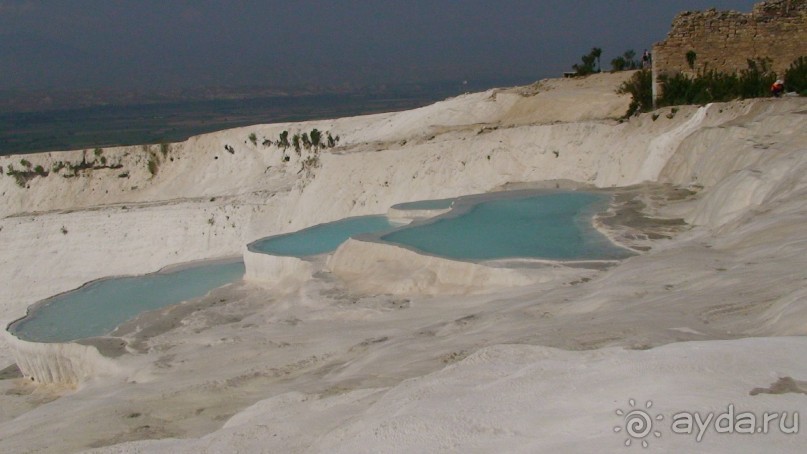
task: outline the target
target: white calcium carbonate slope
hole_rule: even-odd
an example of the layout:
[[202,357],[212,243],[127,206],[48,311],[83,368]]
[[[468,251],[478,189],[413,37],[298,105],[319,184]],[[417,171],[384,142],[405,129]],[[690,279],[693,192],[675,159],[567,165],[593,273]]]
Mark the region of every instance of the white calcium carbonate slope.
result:
[[[23,189],[9,175],[0,176],[1,275],[5,276],[0,319],[12,321],[38,300],[104,276],[146,273],[181,262],[244,254],[246,244],[258,238],[350,216],[385,212],[396,203],[480,193],[524,183],[551,185],[569,180],[602,188],[661,183],[693,191],[681,200],[645,195],[650,216],[684,218],[692,227],[672,238],[651,239],[652,250],[605,270],[559,267],[542,279],[505,274],[486,277],[496,288],[475,280],[468,295],[456,296],[465,271],[446,265],[444,278],[416,274],[419,262],[401,253],[400,273],[413,273],[408,284],[392,284],[372,264],[373,249],[346,244],[330,261],[344,271],[289,271],[281,261],[256,260],[267,273],[291,279],[239,284],[220,291],[145,341],[129,334],[129,352],[114,359],[115,374],[83,383],[50,403],[26,383],[3,379],[0,449],[4,451],[75,451],[98,447],[107,452],[225,452],[623,451],[626,436],[612,430],[622,422],[614,411],[651,400],[667,424],[675,411],[724,411],[729,403],[744,411],[804,411],[807,398],[804,339],[807,329],[804,286],[807,263],[807,101],[800,99],[757,100],[667,109],[618,122],[629,101],[613,92],[627,74],[608,74],[580,80],[552,80],[533,86],[464,95],[413,111],[293,124],[259,125],[198,136],[162,152],[158,147],[105,148],[102,155],[122,168],[86,170],[68,179],[61,172],[31,179]],[[648,438],[649,450],[730,452],[797,451],[804,435],[736,435],[708,433],[700,443],[660,425],[661,438]],[[316,166],[303,169],[308,150],[284,163],[282,149],[260,145],[283,131],[300,132],[314,128],[341,136],[339,147],[321,152]],[[76,151],[30,155],[28,159],[49,169],[59,160],[93,160],[93,152]],[[780,394],[748,394],[791,376]],[[158,327],[174,320],[170,310],[152,321]],[[146,165],[156,155],[161,163],[153,176]],[[16,165],[20,157],[2,157],[0,166]],[[10,364],[12,352],[4,345],[0,359]]]

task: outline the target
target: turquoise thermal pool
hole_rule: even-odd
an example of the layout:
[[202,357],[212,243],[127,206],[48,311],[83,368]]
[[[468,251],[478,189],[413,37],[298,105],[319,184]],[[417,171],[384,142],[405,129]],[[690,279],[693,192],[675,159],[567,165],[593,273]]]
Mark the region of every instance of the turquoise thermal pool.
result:
[[[538,193],[521,193],[416,202],[398,205],[396,209],[409,210],[454,209],[446,214],[407,227],[392,223],[383,215],[355,217],[318,225],[292,233],[265,238],[248,245],[250,251],[283,256],[305,257],[331,252],[350,237],[362,234],[372,234],[364,240],[400,245],[427,254],[459,260],[487,260],[513,258],[533,258],[553,260],[618,260],[634,254],[615,245],[592,226],[592,216],[607,207],[608,195],[582,192],[548,192]],[[141,313],[203,296],[211,290],[241,278],[245,271],[244,262],[220,262],[142,276],[105,279],[90,283],[78,289],[46,300],[34,306],[28,316],[9,325],[9,331],[24,340],[39,342],[63,342],[108,334],[121,324]]]
[[332,252],[341,244],[351,237],[360,234],[392,230],[396,226],[389,221],[386,216],[380,215],[347,218],[337,221],[318,225],[292,233],[268,237],[251,243],[248,247],[250,251],[274,255],[303,257]]
[[108,334],[122,323],[142,313],[203,296],[213,289],[241,279],[245,271],[243,262],[235,262],[200,265],[169,272],[163,272],[139,276],[104,279],[90,283],[76,290],[50,298],[33,308],[26,317],[15,322],[9,328],[10,332],[23,340],[38,342],[63,342]]
[[555,192],[537,195],[493,199],[470,205],[467,211],[460,209],[460,214],[453,213],[422,224],[399,229],[381,236],[382,241],[399,244],[428,254],[460,260],[485,260],[511,258],[538,258],[556,260],[608,260],[621,259],[633,254],[615,245],[592,226],[591,219],[595,213],[604,209],[609,196],[599,194],[580,192]]
[[606,208],[609,196],[595,193],[566,191],[558,192],[496,194],[481,201],[479,196],[456,199],[429,200],[399,204],[392,207],[399,210],[438,210],[454,207],[449,213],[415,225],[402,226],[392,223],[383,215],[354,217],[318,225],[292,233],[268,237],[248,245],[249,251],[282,256],[304,257],[333,252],[348,238],[361,234],[372,234],[376,241],[401,245],[424,253],[459,260],[486,260],[512,258],[535,258],[553,260],[615,260],[634,255],[626,249],[617,246],[592,226],[591,220],[594,214]]

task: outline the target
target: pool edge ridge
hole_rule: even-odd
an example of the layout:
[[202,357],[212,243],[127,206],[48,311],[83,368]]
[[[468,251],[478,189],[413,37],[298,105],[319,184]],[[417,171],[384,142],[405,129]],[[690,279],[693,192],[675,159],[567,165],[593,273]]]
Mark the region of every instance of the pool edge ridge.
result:
[[126,369],[115,360],[105,356],[94,346],[72,342],[56,343],[46,343],[26,341],[18,338],[8,331],[5,325],[2,331],[2,338],[9,347],[17,365],[22,373],[24,378],[38,384],[75,387],[88,380],[103,377],[121,377],[125,375]]
[[501,289],[549,282],[582,274],[597,273],[593,270],[560,266],[547,266],[539,268],[518,268],[489,266],[482,263],[457,260],[419,253],[400,245],[359,238],[349,238],[327,260],[326,269],[347,283],[351,290],[373,293],[436,295],[441,294],[474,294],[487,293]]
[[298,257],[275,255],[253,251],[248,246],[243,249],[243,260],[245,267],[244,281],[277,288],[281,288],[302,283],[311,278],[316,270],[313,263]]

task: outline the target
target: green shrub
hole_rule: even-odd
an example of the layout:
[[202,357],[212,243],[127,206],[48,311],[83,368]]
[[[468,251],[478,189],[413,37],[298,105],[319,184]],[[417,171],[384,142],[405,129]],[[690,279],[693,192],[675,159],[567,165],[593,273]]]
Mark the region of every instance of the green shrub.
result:
[[314,147],[315,151],[320,147],[322,134],[321,133],[318,129],[314,128],[310,133],[310,137],[311,145]]
[[101,148],[95,148],[94,150],[94,154],[96,157],[100,157],[103,153],[103,149]]
[[33,177],[33,173],[30,171],[18,171],[14,168],[12,164],[8,164],[6,175],[11,176],[15,179],[16,184],[22,188],[26,187],[28,181]]
[[807,56],[802,56],[792,62],[790,66],[786,71],[784,77],[785,84],[788,91],[794,91],[799,93],[803,96],[807,96]]
[[770,95],[770,87],[777,80],[777,75],[769,69],[772,61],[768,58],[765,59],[747,60],[748,68],[740,72],[738,81],[740,97],[745,98],[763,97]]
[[148,162],[147,166],[149,171],[152,176],[155,176],[157,173],[159,168],[159,164],[156,159],[153,156]]
[[257,137],[255,133],[251,133],[248,137],[250,141],[254,145],[256,146],[257,144]]
[[585,76],[597,72],[598,66],[597,61],[598,63],[602,50],[603,49],[597,48],[593,48],[590,52],[582,57],[582,64],[576,64],[572,66],[575,71],[577,76]]
[[[777,77],[770,69],[770,59],[748,60],[746,69],[732,75],[712,70],[702,72],[693,77],[679,73],[671,76],[663,75],[658,78],[662,88],[662,96],[655,101],[657,107],[693,104],[703,105],[713,102],[724,102],[733,100],[769,96],[770,87]],[[633,98],[626,117],[638,112],[649,111],[652,107],[652,76],[648,70],[638,72],[618,89],[618,93],[630,93]],[[807,79],[807,58],[802,57],[791,65],[794,80],[798,81],[801,70]]]
[[633,70],[641,68],[641,62],[635,59],[636,53],[632,50],[627,50],[622,55],[615,58],[611,61],[612,68],[612,72],[616,72],[626,70]]
[[286,130],[285,130],[280,133],[279,138],[277,142],[277,146],[285,151],[290,145],[288,138],[289,134],[290,133]]
[[306,176],[312,176],[311,172],[316,168],[320,167],[319,157],[315,155],[309,156],[303,160],[301,168],[298,172],[299,173],[306,171]]
[[31,162],[25,159],[21,159],[20,161],[21,165],[25,167],[30,169],[32,166]]
[[166,157],[168,154],[170,150],[170,144],[166,143],[161,143],[160,146],[160,152],[162,153],[163,157]]
[[629,93],[633,96],[628,111],[625,116],[628,117],[637,112],[649,111],[653,107],[652,90],[652,73],[648,70],[642,70],[635,73],[629,80],[624,82],[616,91],[621,94]]
[[656,104],[660,107],[687,104],[698,104],[702,105],[713,102],[724,102],[732,100],[767,96],[771,85],[776,79],[776,74],[769,70],[770,59],[747,60],[748,68],[737,74],[729,74],[712,70],[701,73],[694,77],[690,77],[679,73],[672,76],[663,76],[659,78],[663,89],[662,96],[658,99]]
[[624,58],[621,56],[619,56],[611,60],[612,72],[615,72],[624,71],[626,66],[626,62]]
[[640,69],[641,67],[640,61],[636,59],[636,52],[632,49],[628,49],[623,54],[623,58],[625,59],[626,65],[625,70],[631,70]]
[[659,79],[663,89],[662,97],[658,101],[658,105],[667,104],[671,105],[680,104],[685,104],[689,102],[693,91],[694,79],[679,73],[672,76],[662,75]]
[[92,168],[93,164],[89,162],[83,161],[77,164],[69,163],[67,165],[74,177],[78,176],[79,172],[83,170]]
[[292,145],[298,155],[301,155],[301,149],[300,136],[299,134],[295,134],[292,138]]
[[722,75],[712,70],[701,74],[693,78],[682,74],[678,74],[668,78],[662,77],[663,94],[658,103],[659,106],[690,104],[705,104],[717,100],[714,88],[720,86],[716,91],[724,95],[731,90],[726,88],[727,85],[736,85],[736,80],[724,79]]

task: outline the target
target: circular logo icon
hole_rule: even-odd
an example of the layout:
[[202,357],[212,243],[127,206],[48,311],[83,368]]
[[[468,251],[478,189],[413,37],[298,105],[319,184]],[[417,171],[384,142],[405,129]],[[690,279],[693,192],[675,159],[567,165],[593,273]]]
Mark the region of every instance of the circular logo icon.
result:
[[653,406],[652,401],[647,401],[644,409],[636,408],[636,401],[630,398],[628,402],[631,408],[625,411],[621,409],[616,409],[616,414],[623,418],[623,425],[615,426],[614,430],[617,434],[624,430],[628,437],[625,442],[625,446],[631,446],[633,440],[641,440],[642,446],[646,448],[649,444],[647,438],[651,433],[657,438],[661,438],[661,431],[653,431],[654,420],[660,421],[663,420],[663,415],[656,415],[655,417],[650,414],[650,408]]

